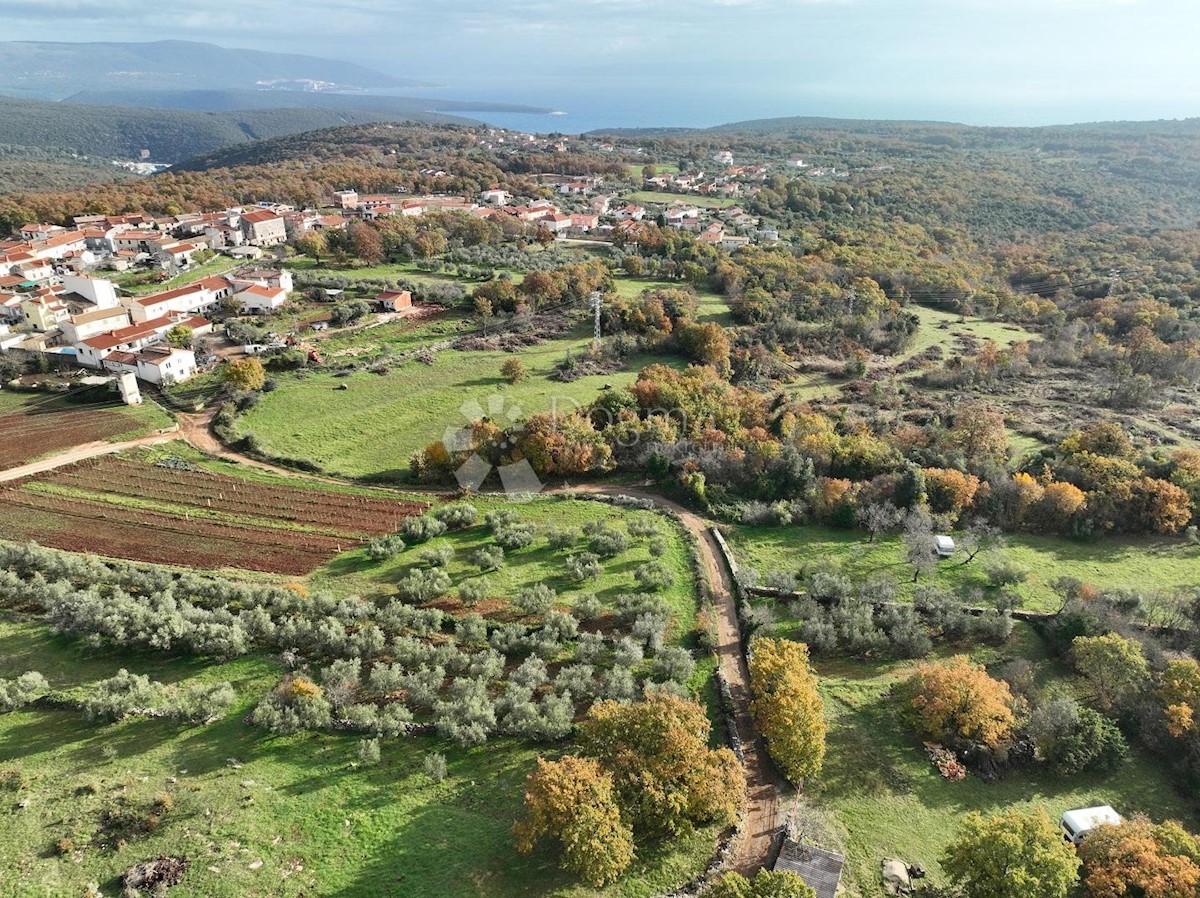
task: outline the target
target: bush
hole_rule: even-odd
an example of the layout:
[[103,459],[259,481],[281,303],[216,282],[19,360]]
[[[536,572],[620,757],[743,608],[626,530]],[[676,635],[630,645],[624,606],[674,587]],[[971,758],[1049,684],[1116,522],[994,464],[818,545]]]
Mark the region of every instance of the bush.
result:
[[580,533],[576,528],[551,528],[546,533],[547,542],[549,547],[554,550],[563,550],[574,546],[578,541],[580,537]]
[[419,560],[423,563],[432,568],[443,568],[447,566],[453,558],[454,552],[453,547],[446,545],[423,550],[419,555]]
[[496,715],[484,681],[468,678],[460,678],[453,681],[448,690],[446,699],[437,701],[433,708],[435,728],[440,736],[451,739],[464,747],[482,745],[496,726]]
[[515,523],[500,527],[494,530],[494,539],[497,544],[507,550],[512,551],[527,547],[534,542],[537,532],[535,525],[528,523]]
[[416,602],[427,602],[444,594],[452,587],[451,579],[447,572],[439,568],[412,570],[397,583],[397,595],[404,600]]
[[398,534],[389,534],[377,538],[370,542],[366,549],[366,554],[370,559],[378,561],[391,559],[405,550],[406,545]]
[[660,558],[666,555],[669,549],[669,544],[665,537],[657,535],[650,539],[647,545],[648,552],[652,558]]
[[356,747],[356,753],[360,764],[364,766],[371,766],[379,763],[381,756],[379,738],[367,738],[359,741]]
[[423,760],[423,772],[435,783],[440,783],[444,781],[447,775],[447,764],[445,756],[440,753],[435,752],[426,755]]
[[430,515],[423,515],[418,517],[411,517],[405,520],[401,527],[401,534],[415,543],[424,542],[445,533],[448,528],[446,523]]
[[471,554],[471,562],[484,572],[499,570],[504,564],[505,553],[503,548],[498,545],[481,547]]
[[675,576],[669,567],[661,561],[653,561],[642,565],[635,569],[634,576],[638,586],[641,590],[651,591],[667,589],[675,583]]
[[603,602],[593,593],[587,593],[578,596],[575,600],[573,607],[573,611],[578,618],[583,621],[593,620],[601,616],[604,610]]
[[486,579],[481,578],[464,581],[459,587],[458,594],[462,604],[471,607],[488,597],[490,588]]
[[580,553],[582,554],[568,556],[565,562],[567,577],[577,582],[583,582],[590,579],[594,580],[602,575],[603,569],[598,556],[592,553]]
[[542,583],[538,583],[523,589],[518,593],[517,597],[512,600],[512,604],[526,615],[541,615],[551,610],[558,596],[553,589]]
[[49,692],[49,685],[44,676],[35,671],[29,671],[12,680],[0,680],[0,713],[10,712],[29,704]]
[[467,503],[456,503],[449,505],[442,506],[433,511],[433,516],[452,530],[464,529],[473,526],[478,518],[478,511],[474,506]]
[[677,646],[662,648],[656,655],[652,669],[654,678],[660,682],[675,682],[681,684],[688,683],[695,671],[696,663],[691,654],[684,648]]
[[659,526],[651,517],[635,516],[628,521],[626,525],[627,530],[631,536],[639,538],[653,537],[659,534]]
[[98,682],[82,705],[89,720],[119,720],[129,716],[143,714],[160,706],[165,698],[165,689],[161,683],[153,682],[143,675],[133,674],[122,668],[115,676]]
[[629,546],[629,539],[626,534],[613,527],[603,524],[597,527],[592,527],[588,532],[589,544],[593,552],[603,558],[612,558],[626,551]]
[[278,734],[289,734],[305,730],[322,729],[330,727],[332,716],[331,706],[320,688],[308,678],[301,676],[287,676],[256,706],[250,717],[250,722]]
[[1026,580],[1030,573],[1029,569],[1015,562],[1002,558],[990,560],[985,566],[985,572],[990,584],[994,587],[1001,587],[1018,585]]

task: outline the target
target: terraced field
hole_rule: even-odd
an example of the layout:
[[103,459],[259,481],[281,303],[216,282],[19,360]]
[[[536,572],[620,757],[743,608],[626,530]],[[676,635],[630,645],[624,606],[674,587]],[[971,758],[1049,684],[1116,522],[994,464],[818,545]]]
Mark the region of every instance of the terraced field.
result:
[[210,568],[230,567],[292,575],[304,575],[370,537],[394,531],[406,517],[425,511],[424,503],[401,501],[386,495],[344,491],[310,482],[304,487],[251,480],[164,461],[148,463],[134,459],[105,456],[6,484],[0,503],[0,528],[8,539],[34,540],[47,546],[142,561]]

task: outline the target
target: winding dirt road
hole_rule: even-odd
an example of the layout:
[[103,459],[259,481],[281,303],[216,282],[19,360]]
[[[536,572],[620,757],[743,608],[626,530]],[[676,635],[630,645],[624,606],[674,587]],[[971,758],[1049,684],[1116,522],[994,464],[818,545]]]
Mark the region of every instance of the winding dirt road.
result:
[[[679,504],[650,491],[631,487],[586,484],[558,487],[553,492],[625,495],[649,500],[676,517],[696,538],[704,576],[717,614],[717,654],[722,674],[730,688],[738,734],[742,745],[748,789],[748,800],[743,826],[727,867],[750,876],[767,862],[774,836],[782,822],[779,783],[754,726],[750,710],[750,677],[745,656],[742,652],[736,602],[730,572],[710,531],[710,522]],[[0,482],[40,473],[82,460],[127,449],[157,445],[181,438],[205,454],[290,477],[336,482],[334,478],[314,476],[259,461],[232,450],[217,439],[211,427],[216,407],[196,413],[176,413],[179,429],[122,443],[88,443],[27,465],[0,472]]]

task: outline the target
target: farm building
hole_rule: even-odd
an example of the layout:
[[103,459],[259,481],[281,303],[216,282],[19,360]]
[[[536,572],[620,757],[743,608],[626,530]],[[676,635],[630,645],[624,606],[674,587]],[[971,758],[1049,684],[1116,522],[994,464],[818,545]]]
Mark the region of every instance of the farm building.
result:
[[404,290],[386,290],[377,295],[374,301],[377,306],[384,311],[393,312],[411,308],[412,304],[411,292]]
[[789,839],[785,841],[774,867],[775,871],[788,871],[799,875],[809,887],[814,890],[818,898],[835,898],[839,888],[841,875],[845,862],[845,856]]

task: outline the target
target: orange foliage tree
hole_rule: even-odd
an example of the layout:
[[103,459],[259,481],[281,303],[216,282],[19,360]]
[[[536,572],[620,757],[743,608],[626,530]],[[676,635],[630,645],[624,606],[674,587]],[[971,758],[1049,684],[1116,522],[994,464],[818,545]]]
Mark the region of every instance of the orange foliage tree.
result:
[[908,705],[915,713],[918,727],[923,735],[941,741],[966,740],[994,748],[1010,741],[1014,721],[1013,698],[1008,685],[989,676],[982,665],[974,664],[965,655],[957,655],[946,661],[920,664],[906,685]]
[[1130,898],[1137,895],[1146,898],[1194,898],[1200,885],[1200,846],[1195,838],[1174,822],[1154,824],[1144,817],[1136,817],[1117,825],[1105,825],[1092,830],[1080,844],[1079,852],[1084,864],[1084,881],[1088,894],[1094,898]]

